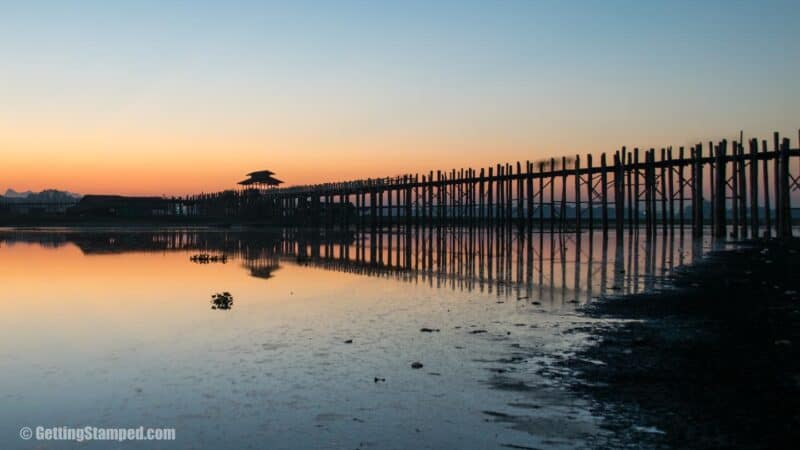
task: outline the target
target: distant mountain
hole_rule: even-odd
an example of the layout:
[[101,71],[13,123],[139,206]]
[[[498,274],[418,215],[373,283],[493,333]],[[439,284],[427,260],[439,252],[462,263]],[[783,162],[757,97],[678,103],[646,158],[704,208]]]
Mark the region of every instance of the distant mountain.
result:
[[5,192],[4,197],[9,198],[25,198],[34,193],[32,191],[18,192],[13,189],[10,188]]
[[13,189],[9,188],[3,197],[8,201],[19,202],[19,201],[40,202],[70,202],[81,198],[83,195],[52,189],[47,189],[37,193],[29,191],[22,192],[18,192]]

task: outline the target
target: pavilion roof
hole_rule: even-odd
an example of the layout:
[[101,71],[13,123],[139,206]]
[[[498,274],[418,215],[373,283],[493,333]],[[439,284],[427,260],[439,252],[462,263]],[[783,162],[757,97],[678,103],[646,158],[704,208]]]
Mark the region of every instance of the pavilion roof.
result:
[[267,170],[259,170],[261,171],[256,171],[246,174],[248,176],[265,176],[274,175],[275,173],[271,171]]
[[239,182],[238,184],[241,185],[247,186],[255,184],[265,184],[273,186],[276,186],[283,183],[283,181],[272,177],[267,175],[261,176],[252,176],[245,180]]

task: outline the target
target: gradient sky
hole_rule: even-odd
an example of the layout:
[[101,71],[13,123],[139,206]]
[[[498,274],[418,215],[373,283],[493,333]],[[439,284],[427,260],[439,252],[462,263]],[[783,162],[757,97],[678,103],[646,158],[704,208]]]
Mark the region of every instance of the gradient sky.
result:
[[58,188],[82,193],[181,194],[232,188],[245,172],[268,167],[290,184],[468,167],[578,153],[611,151],[622,145],[646,147],[676,146],[744,134],[768,138],[773,130],[788,135],[796,147],[800,113],[800,8],[795,1],[443,1],[211,2],[189,1],[41,2],[0,0],[0,190]]

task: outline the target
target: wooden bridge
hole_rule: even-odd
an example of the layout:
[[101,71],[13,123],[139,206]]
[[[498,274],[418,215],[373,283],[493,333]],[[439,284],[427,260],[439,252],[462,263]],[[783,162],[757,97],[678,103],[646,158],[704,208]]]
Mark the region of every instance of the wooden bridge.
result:
[[800,150],[790,148],[790,140],[774,133],[771,145],[765,140],[699,143],[689,148],[622,149],[610,155],[565,157],[545,161],[498,165],[489,168],[442,171],[383,178],[272,189],[255,194],[247,191],[221,193],[175,200],[189,206],[182,213],[190,215],[218,214],[232,216],[254,214],[283,223],[326,226],[447,225],[467,225],[509,224],[558,232],[602,229],[605,233],[613,228],[619,236],[626,229],[642,228],[648,233],[690,227],[695,237],[702,236],[705,225],[711,225],[715,236],[723,237],[730,231],[733,237],[757,236],[762,228],[767,235],[787,236],[791,234],[791,193],[800,189],[800,178],[790,171],[792,159],[800,156]]

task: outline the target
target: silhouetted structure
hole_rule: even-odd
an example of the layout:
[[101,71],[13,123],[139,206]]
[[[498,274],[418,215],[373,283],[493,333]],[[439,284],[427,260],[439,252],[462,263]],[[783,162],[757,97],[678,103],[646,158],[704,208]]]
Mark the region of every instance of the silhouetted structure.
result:
[[238,183],[238,184],[249,188],[264,189],[275,187],[283,183],[284,182],[273,177],[274,173],[268,170],[262,170],[253,172],[246,174],[249,178]]
[[[774,133],[772,151],[766,141],[750,140],[699,143],[689,148],[669,148],[629,151],[624,147],[609,158],[601,153],[598,166],[591,155],[542,161],[499,165],[485,169],[464,169],[394,177],[271,189],[258,196],[243,194],[213,194],[188,198],[194,206],[188,213],[201,215],[224,210],[234,216],[248,217],[255,209],[274,223],[348,227],[352,225],[378,227],[389,225],[458,225],[513,224],[557,233],[599,229],[607,232],[612,228],[620,237],[625,229],[643,229],[652,236],[659,227],[665,230],[690,228],[696,238],[702,236],[705,225],[711,225],[716,237],[723,237],[729,230],[734,237],[755,235],[763,224],[767,235],[791,235],[792,214],[790,192],[800,188],[800,180],[790,173],[791,158],[800,156],[800,149],[790,149],[790,140]],[[769,182],[770,172],[774,183]]]
[[113,195],[86,195],[74,206],[67,210],[68,214],[87,216],[96,216],[137,217],[162,216],[167,215],[171,213],[171,207],[170,202],[165,199],[158,197],[132,197]]
[[765,235],[790,236],[792,223],[791,192],[800,189],[800,178],[791,173],[791,159],[800,156],[800,150],[790,148],[790,140],[774,133],[771,151],[766,140],[758,139],[699,143],[689,148],[669,148],[629,151],[624,147],[612,155],[600,154],[598,166],[591,155],[512,164],[501,164],[485,169],[464,169],[343,182],[279,188],[280,181],[268,170],[253,172],[240,185],[252,188],[164,199],[109,196],[87,196],[72,210],[84,213],[90,212],[130,216],[160,215],[229,221],[251,220],[269,224],[335,227],[379,227],[399,225],[467,226],[502,225],[560,233],[599,229],[605,232],[613,229],[619,238],[625,230],[643,230],[650,236],[660,227],[663,231],[690,228],[694,237],[702,237],[705,225],[711,225],[715,237],[724,237],[729,231],[734,238],[756,236],[763,225]]

